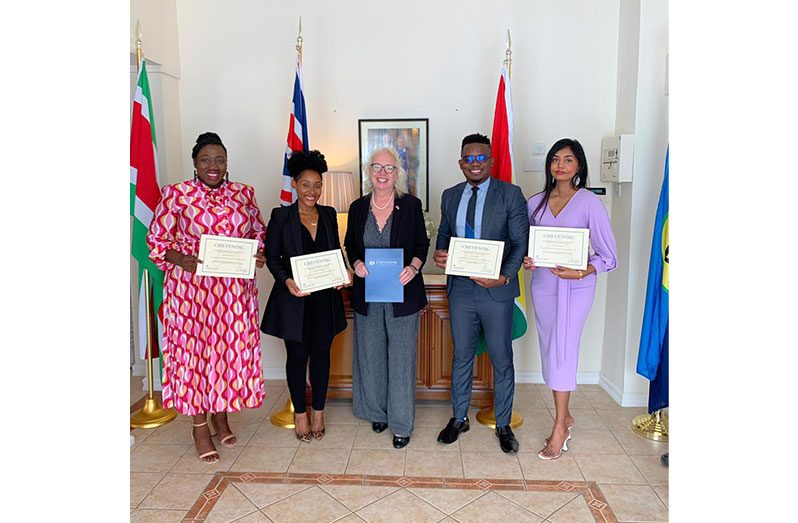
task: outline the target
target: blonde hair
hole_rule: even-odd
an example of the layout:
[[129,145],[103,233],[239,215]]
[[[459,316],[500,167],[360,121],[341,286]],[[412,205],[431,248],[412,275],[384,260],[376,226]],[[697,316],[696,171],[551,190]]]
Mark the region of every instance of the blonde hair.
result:
[[398,153],[394,147],[382,147],[372,151],[368,158],[364,163],[362,168],[368,175],[363,182],[363,191],[364,195],[373,192],[373,185],[371,179],[371,171],[370,166],[376,156],[385,152],[389,153],[394,159],[397,169],[397,174],[396,181],[394,185],[394,191],[398,197],[408,193],[408,177],[406,171],[404,170]]

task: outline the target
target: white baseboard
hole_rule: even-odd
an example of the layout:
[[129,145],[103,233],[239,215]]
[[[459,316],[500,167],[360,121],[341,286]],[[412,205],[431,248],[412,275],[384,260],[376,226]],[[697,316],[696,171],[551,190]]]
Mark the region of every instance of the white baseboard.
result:
[[[577,372],[577,384],[597,384],[619,404],[624,407],[643,407],[647,406],[648,394],[644,393],[631,393],[623,394],[618,390],[598,372]],[[515,373],[515,383],[526,383],[543,384],[544,382],[541,371],[519,371]],[[263,371],[265,380],[286,380],[285,367],[264,367]],[[155,390],[160,390],[158,383]]]
[[285,367],[264,367],[263,370],[264,375],[264,379],[269,380],[286,380],[286,374]]
[[[517,371],[515,374],[515,383],[530,383],[543,384],[544,382],[541,371]],[[599,372],[577,372],[577,384],[599,384]]]
[[[162,392],[162,384],[160,380],[153,380],[153,392]],[[149,392],[148,391],[148,379],[145,375],[142,379],[142,388],[145,393]]]
[[[133,366],[133,377],[141,377],[142,389],[145,393],[148,392],[148,379],[146,367],[145,368],[146,362],[136,362]],[[156,392],[162,391],[162,382],[159,369],[156,362],[153,362],[154,366],[153,387],[153,391]]]
[[599,382],[599,386],[615,401],[620,405],[622,404],[622,393],[610,382],[606,379],[604,375],[600,375]]
[[599,377],[599,385],[615,401],[622,407],[646,407],[648,404],[648,393],[623,393],[612,384],[602,375]]
[[621,403],[622,407],[648,407],[648,393],[627,393],[623,395]]

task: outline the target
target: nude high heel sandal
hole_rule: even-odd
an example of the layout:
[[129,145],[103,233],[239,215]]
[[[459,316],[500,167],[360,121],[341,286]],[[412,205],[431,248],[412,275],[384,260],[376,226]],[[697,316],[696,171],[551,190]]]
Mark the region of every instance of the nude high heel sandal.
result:
[[[198,459],[204,463],[211,464],[218,462],[220,458],[218,451],[214,450],[199,455]],[[200,424],[196,424],[192,423],[193,427],[200,427],[207,426],[207,421]],[[213,456],[217,458],[211,461],[204,461],[204,458]],[[196,441],[192,429],[191,437],[192,441],[196,446]],[[211,439],[213,436],[211,434]]]

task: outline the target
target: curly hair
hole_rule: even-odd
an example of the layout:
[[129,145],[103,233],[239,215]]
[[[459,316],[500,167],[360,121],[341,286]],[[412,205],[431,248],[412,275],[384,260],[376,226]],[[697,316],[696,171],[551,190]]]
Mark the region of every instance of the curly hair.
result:
[[317,172],[320,176],[329,169],[324,156],[319,150],[312,150],[307,153],[303,151],[295,151],[288,160],[287,165],[289,173],[294,180],[298,180],[300,174],[306,170],[312,170]]

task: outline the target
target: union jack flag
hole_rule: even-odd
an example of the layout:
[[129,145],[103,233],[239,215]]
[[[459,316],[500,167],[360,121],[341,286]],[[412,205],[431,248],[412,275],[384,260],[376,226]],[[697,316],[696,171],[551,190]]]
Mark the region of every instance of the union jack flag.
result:
[[292,179],[288,170],[287,163],[293,152],[301,150],[305,152],[309,151],[307,128],[306,109],[303,91],[303,84],[301,70],[301,56],[298,52],[296,63],[296,72],[293,91],[293,103],[292,112],[290,116],[286,148],[284,157],[283,174],[283,185],[280,197],[282,206],[292,205],[296,198],[296,194],[291,185]]

